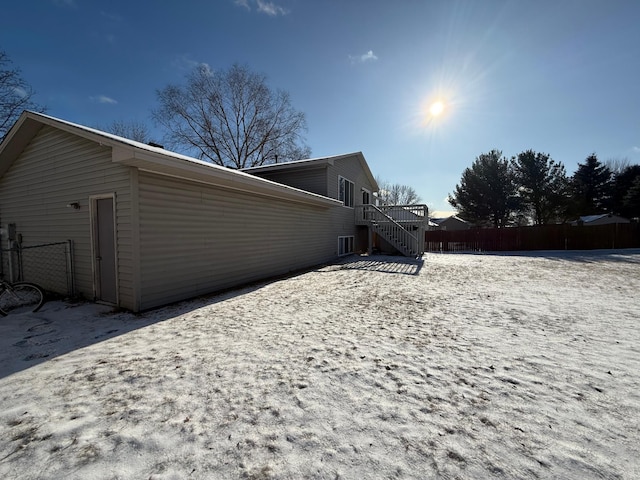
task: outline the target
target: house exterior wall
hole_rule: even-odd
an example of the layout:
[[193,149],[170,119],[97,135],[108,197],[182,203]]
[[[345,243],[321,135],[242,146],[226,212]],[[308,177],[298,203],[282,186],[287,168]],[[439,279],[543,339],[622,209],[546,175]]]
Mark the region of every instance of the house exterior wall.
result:
[[[366,175],[359,160],[355,157],[345,157],[347,158],[336,159],[333,165],[329,165],[327,169],[327,196],[332,198],[339,199],[339,177],[341,176],[353,182],[355,186],[355,191],[354,195],[355,205],[362,205],[362,189],[365,188],[371,193],[373,188]],[[333,216],[332,229],[335,236],[354,236],[354,244],[357,248],[368,244],[367,233],[366,229],[358,228],[355,223],[355,209],[350,207],[343,206],[335,209]]]
[[252,173],[255,175],[272,181],[317,194],[327,196],[327,180],[326,165],[321,165],[315,168],[293,169],[260,172]]
[[439,222],[439,229],[443,230],[452,231],[467,230],[471,228],[470,224],[454,217],[449,217]]
[[[356,251],[366,246],[367,229],[355,225],[355,209],[312,198],[303,194],[296,196],[288,189],[257,189],[258,193],[235,190],[232,181],[225,187],[217,187],[194,178],[190,180],[172,177],[182,172],[151,173],[145,164],[126,163],[124,155],[137,153],[137,145],[123,147],[107,135],[104,144],[96,132],[72,133],[77,126],[57,128],[46,123],[36,132],[37,124],[24,122],[24,135],[13,151],[3,150],[7,169],[0,178],[0,222],[2,227],[14,222],[25,246],[72,240],[74,247],[74,280],[76,292],[90,299],[94,298],[92,210],[97,198],[115,198],[116,271],[119,306],[136,311],[142,310],[335,260],[346,237],[353,237]],[[354,183],[355,206],[362,204],[362,189],[373,190],[368,174],[359,157],[355,155],[304,168],[260,174],[264,178],[328,197],[338,198],[338,177],[342,176]],[[288,191],[287,200],[275,197],[282,191]],[[79,209],[67,207],[77,201]]]
[[[120,305],[126,308],[134,308],[132,229],[131,221],[130,168],[113,164],[111,160],[111,149],[51,127],[44,125],[22,153],[0,179],[0,221],[3,226],[13,222],[22,236],[22,245],[27,246],[73,239],[74,245],[75,287],[77,292],[88,298],[93,298],[94,293],[91,248],[91,227],[89,213],[89,196],[115,193],[116,209],[117,250]],[[70,202],[79,202],[80,210],[67,207]]]
[[333,242],[332,211],[342,207],[326,208],[305,205],[211,186],[141,171],[138,175],[138,205],[140,256],[140,308],[145,309],[311,266],[333,260],[337,255],[337,242]]
[[[280,183],[305,190],[339,200],[339,176],[343,177],[354,183],[354,196],[355,206],[363,204],[362,191],[364,187],[371,195],[376,188],[371,184],[357,154],[332,160],[313,167],[302,164],[294,164],[282,169],[250,172],[257,176]],[[368,244],[368,232],[366,228],[358,228],[355,224],[355,208],[343,206],[332,209],[329,230],[333,243],[338,244],[338,237],[354,236],[354,251],[366,251]],[[369,202],[373,202],[372,196]]]

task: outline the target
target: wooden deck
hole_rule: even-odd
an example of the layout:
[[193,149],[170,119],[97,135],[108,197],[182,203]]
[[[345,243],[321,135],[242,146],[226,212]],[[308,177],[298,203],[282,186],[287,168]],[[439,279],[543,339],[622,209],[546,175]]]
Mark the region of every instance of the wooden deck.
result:
[[372,239],[373,233],[378,234],[406,257],[420,257],[424,252],[425,230],[428,224],[428,208],[424,204],[380,206],[368,204],[355,207],[355,221],[356,225],[368,226],[369,234],[368,249],[371,253],[373,243]]

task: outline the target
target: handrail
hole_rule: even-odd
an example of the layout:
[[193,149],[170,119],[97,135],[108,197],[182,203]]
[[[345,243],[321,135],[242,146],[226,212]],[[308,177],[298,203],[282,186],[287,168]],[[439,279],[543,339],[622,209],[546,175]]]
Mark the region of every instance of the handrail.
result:
[[428,206],[423,204],[405,205],[382,205],[378,206],[369,204],[356,206],[356,221],[358,222],[362,220],[366,221],[365,211],[370,207],[375,207],[382,212],[392,218],[397,222],[401,224],[408,223],[415,225],[417,224],[428,225]]
[[418,239],[393,218],[385,213],[382,209],[374,205],[367,205],[364,209],[364,215],[376,231],[384,236],[386,240],[390,242],[405,255],[412,256],[418,255],[419,245]]
[[428,224],[428,207],[424,204],[412,204],[410,205],[382,205],[377,207],[396,220],[402,222],[423,223]]

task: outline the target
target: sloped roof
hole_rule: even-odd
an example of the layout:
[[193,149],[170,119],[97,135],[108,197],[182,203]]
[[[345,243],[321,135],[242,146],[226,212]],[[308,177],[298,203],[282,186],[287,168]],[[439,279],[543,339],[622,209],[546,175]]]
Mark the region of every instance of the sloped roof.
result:
[[448,220],[452,220],[457,221],[461,223],[467,224],[470,223],[456,215],[452,215],[450,216],[435,218],[430,218],[430,221],[435,223],[439,225],[439,224],[444,222]]
[[122,137],[39,113],[29,111],[25,111],[10,130],[0,146],[0,177],[4,174],[42,127],[47,125],[112,148],[113,152],[112,157],[114,162],[152,172],[217,186],[304,203],[322,206],[334,206],[343,205],[340,201],[323,196],[277,183],[237,170],[224,167]]
[[441,218],[439,219],[447,218],[452,216],[456,216],[458,212],[455,210],[430,210],[429,213],[429,217],[432,218]]
[[[619,223],[627,223],[630,221],[623,217],[611,214],[600,214],[596,215],[581,216],[579,220],[586,224],[595,222],[602,219],[609,219],[614,220],[610,223],[618,222]],[[578,222],[573,222],[576,223]]]
[[585,223],[589,223],[600,219],[609,216],[606,214],[598,214],[600,215],[595,215],[581,216],[579,219]]
[[370,183],[374,187],[374,191],[378,191],[379,187],[366,161],[362,152],[360,151],[350,153],[332,156],[314,158],[288,162],[270,164],[256,167],[248,168],[241,170],[250,173],[254,173],[274,171],[299,170],[313,168],[324,165],[334,165],[335,161],[351,157],[356,157],[359,161]]

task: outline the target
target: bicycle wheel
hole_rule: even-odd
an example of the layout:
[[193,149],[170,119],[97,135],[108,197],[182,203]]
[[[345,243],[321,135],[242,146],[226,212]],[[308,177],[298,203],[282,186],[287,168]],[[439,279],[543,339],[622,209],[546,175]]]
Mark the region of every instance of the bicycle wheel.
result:
[[40,287],[34,284],[24,282],[20,282],[12,285],[3,292],[0,296],[0,314],[5,315],[12,313],[18,313],[35,312],[40,309],[44,302],[44,294]]

